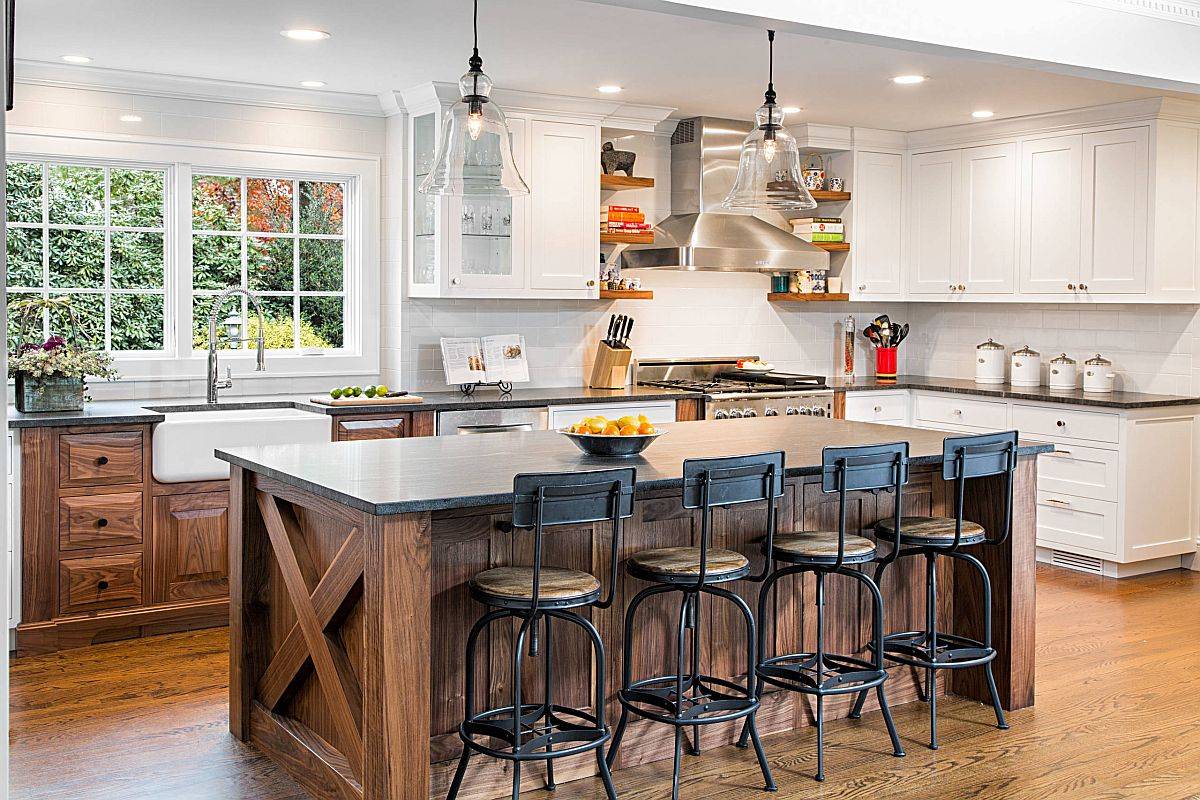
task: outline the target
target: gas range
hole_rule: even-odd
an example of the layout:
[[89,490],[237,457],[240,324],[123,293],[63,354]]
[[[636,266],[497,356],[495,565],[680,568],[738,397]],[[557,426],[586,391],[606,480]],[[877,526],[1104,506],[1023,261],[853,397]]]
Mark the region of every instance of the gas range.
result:
[[752,356],[639,360],[635,368],[635,381],[638,385],[651,386],[695,393],[703,398],[705,419],[728,419],[765,416],[795,415],[833,418],[833,391],[827,388],[823,376],[773,372],[755,372],[737,369],[738,360],[758,360]]

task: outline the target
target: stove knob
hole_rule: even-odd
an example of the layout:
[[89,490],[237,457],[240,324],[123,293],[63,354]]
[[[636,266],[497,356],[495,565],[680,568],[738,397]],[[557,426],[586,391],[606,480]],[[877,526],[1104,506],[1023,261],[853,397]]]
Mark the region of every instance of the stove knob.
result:
[[764,412],[764,416],[771,417],[778,416],[779,413],[777,409],[771,407],[767,407]]
[[811,416],[813,412],[811,408],[807,407],[802,407],[798,410],[800,415]]
[[734,409],[729,412],[729,418],[743,418],[743,411],[736,409]]
[[811,411],[812,415],[818,417],[826,417],[826,411],[825,407],[821,406],[814,406]]
[[720,420],[723,419],[727,419],[729,416],[728,412],[721,410],[717,410],[714,415],[714,419]]
[[800,412],[798,408],[791,406],[787,406],[785,410],[785,414],[789,416],[799,415]]
[[758,415],[756,410],[752,408],[748,408],[743,411],[743,417],[757,417]]

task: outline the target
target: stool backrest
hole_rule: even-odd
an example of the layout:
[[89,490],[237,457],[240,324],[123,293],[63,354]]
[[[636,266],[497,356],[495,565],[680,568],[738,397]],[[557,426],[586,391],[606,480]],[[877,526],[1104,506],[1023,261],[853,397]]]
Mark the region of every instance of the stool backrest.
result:
[[700,568],[697,585],[703,585],[707,572],[707,558],[713,508],[764,501],[767,505],[767,552],[771,553],[776,525],[776,499],[782,496],[784,485],[784,454],[781,450],[761,454],[709,459],[688,459],[683,462],[683,507],[691,509],[702,509],[700,547]]
[[837,492],[839,496],[838,529],[838,554],[833,569],[843,566],[847,517],[847,492],[892,489],[895,494],[895,529],[897,534],[887,560],[894,560],[899,548],[900,519],[902,507],[902,488],[909,480],[909,442],[904,441],[875,445],[822,448],[822,492],[827,493]]
[[949,437],[944,440],[943,457],[943,480],[955,481],[955,513],[956,527],[955,536],[951,549],[957,548],[960,540],[964,514],[965,483],[969,479],[1001,475],[1005,475],[1005,518],[998,538],[985,540],[989,544],[999,544],[1004,542],[1011,533],[1015,469],[1017,462],[1018,432],[1014,431],[970,436]]
[[606,608],[612,604],[618,577],[617,566],[622,520],[632,516],[636,471],[633,467],[625,468],[566,473],[528,473],[515,476],[513,486],[512,524],[514,529],[534,530],[534,569],[532,603],[536,608],[539,594],[542,563],[542,539],[545,528],[609,521],[613,524],[610,558],[610,576],[607,598],[597,605]]

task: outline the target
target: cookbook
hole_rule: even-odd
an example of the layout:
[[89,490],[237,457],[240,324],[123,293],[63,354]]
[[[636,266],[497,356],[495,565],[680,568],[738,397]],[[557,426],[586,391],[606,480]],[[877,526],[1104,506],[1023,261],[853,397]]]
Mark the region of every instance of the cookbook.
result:
[[515,383],[528,382],[530,378],[524,337],[516,333],[484,337],[442,338],[440,342],[447,384],[493,383],[502,382]]

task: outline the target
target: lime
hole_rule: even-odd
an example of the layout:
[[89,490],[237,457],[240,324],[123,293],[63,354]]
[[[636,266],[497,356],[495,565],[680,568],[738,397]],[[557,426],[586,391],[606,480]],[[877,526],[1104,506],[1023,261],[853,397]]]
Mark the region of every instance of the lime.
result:
[[389,388],[385,385],[380,385],[376,387],[376,394],[379,396],[386,396],[390,392]]
[[342,395],[345,397],[353,397],[354,393],[353,388],[354,387],[349,386],[342,388]]
[[336,388],[330,391],[330,395],[332,399],[338,399],[342,396],[343,392],[341,388]]
[[376,396],[376,386],[368,386],[364,391],[365,397],[372,398]]
[[362,395],[362,391],[361,387],[356,386],[352,388],[353,396],[358,397]]

